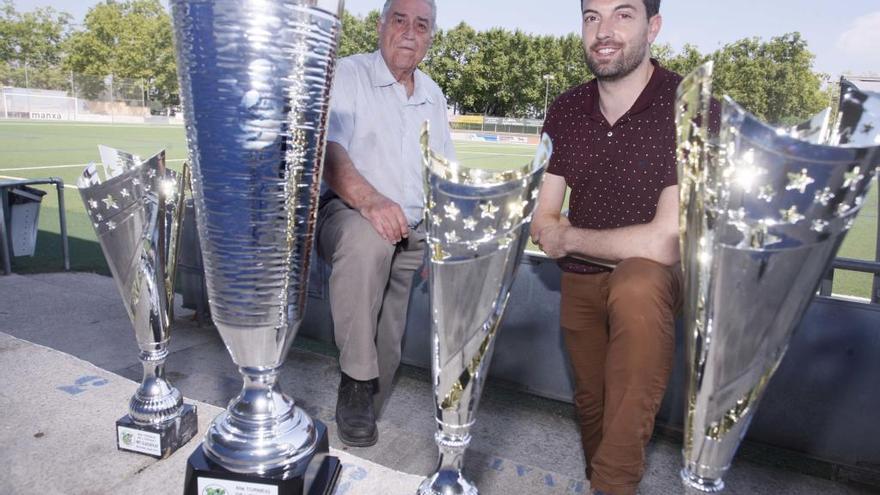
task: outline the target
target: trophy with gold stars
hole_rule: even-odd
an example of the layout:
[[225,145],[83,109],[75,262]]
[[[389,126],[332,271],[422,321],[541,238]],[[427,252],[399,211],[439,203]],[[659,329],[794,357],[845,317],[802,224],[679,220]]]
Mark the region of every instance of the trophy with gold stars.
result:
[[826,110],[802,125],[789,129],[769,127],[727,97],[720,103],[711,99],[711,62],[689,75],[679,86],[677,108],[681,251],[685,280],[684,322],[689,363],[682,478],[687,489],[702,492],[722,491],[723,479],[769,380],[784,355],[789,340],[814,295],[820,281],[862,205],[880,160],[880,94],[863,93],[853,88],[845,89],[834,112]]
[[143,367],[143,379],[130,401],[128,414],[117,421],[117,445],[120,450],[136,452],[159,458],[167,457],[194,436],[197,431],[196,407],[183,402],[180,392],[166,380],[164,368],[173,317],[173,292],[180,229],[182,222],[184,187],[188,181],[187,168],[181,173],[166,169],[164,150],[144,161],[132,154],[102,146],[100,152],[102,161],[100,169],[93,164],[86,168],[78,180],[79,190],[108,264],[133,325]]
[[550,139],[544,135],[533,162],[518,169],[501,171],[467,168],[446,160],[429,149],[427,123],[421,135],[425,184],[427,241],[429,248],[430,270],[429,279],[432,326],[432,354],[433,386],[438,427],[435,437],[440,452],[437,470],[420,485],[419,494],[477,494],[477,488],[462,475],[463,456],[471,438],[470,431],[491,359],[493,345],[528,235],[528,230],[542,177],[552,150]]

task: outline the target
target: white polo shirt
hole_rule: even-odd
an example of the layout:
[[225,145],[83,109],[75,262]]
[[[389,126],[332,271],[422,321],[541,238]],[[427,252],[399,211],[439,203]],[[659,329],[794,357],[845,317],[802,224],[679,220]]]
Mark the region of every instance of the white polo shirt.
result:
[[455,154],[448,123],[445,97],[437,84],[417,68],[414,75],[415,86],[412,97],[407,97],[405,87],[397,82],[378,50],[370,54],[360,54],[339,59],[331,92],[327,139],[345,148],[357,169],[375,189],[401,206],[410,225],[414,225],[423,219],[424,194],[423,177],[419,139],[422,122],[430,121],[430,146],[435,151],[454,161]]

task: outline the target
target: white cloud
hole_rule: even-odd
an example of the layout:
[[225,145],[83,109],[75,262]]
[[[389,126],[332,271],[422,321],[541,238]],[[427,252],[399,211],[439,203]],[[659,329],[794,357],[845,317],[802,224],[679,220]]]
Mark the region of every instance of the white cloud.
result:
[[872,70],[880,70],[880,10],[862,16],[856,19],[845,32],[840,35],[836,44],[837,48],[842,51],[845,56],[856,58],[865,58],[868,65],[876,67]]

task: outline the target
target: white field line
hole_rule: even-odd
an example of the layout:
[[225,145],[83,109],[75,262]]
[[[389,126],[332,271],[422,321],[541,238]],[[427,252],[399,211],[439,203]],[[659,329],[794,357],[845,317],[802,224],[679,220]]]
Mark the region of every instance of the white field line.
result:
[[[28,180],[28,178],[0,175],[0,179],[21,180]],[[68,189],[66,188],[77,190],[79,189],[76,185],[68,184],[64,183],[64,188]],[[47,186],[51,186],[51,184],[46,184]]]
[[482,145],[472,145],[469,143],[464,143],[459,141],[455,143],[456,149],[460,149],[464,150],[469,149],[485,149],[495,147],[504,147],[506,148],[513,147],[524,150],[533,150],[537,149],[537,145],[498,145],[489,143],[485,143]]
[[72,121],[52,122],[54,121],[34,121],[16,120],[12,119],[6,120],[0,119],[0,126],[10,126],[29,125],[33,126],[42,125],[57,126],[96,127],[114,127],[121,126],[129,128],[176,128],[184,129],[183,124],[143,124],[116,122],[114,123],[88,123]]
[[537,143],[533,144],[524,143],[506,142],[488,142],[476,141],[465,139],[453,139],[457,146],[474,146],[479,147],[490,146],[499,146],[522,147],[535,148],[539,145]]
[[503,156],[518,157],[534,157],[534,154],[522,154],[500,153],[485,152],[473,151],[461,150],[461,155],[482,155],[497,156],[501,157]]
[[[53,169],[74,168],[78,167],[82,168],[91,164],[87,163],[85,164],[78,164],[56,165],[49,166],[51,165],[31,167],[0,168],[0,172],[24,171],[35,170]],[[166,162],[181,162],[185,161],[185,159],[166,159]]]

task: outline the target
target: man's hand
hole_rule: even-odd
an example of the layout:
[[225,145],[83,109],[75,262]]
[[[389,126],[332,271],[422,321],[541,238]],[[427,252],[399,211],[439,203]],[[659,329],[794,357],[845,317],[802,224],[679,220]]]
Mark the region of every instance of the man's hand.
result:
[[380,236],[389,243],[394,244],[407,237],[409,233],[408,223],[401,207],[396,203],[377,191],[358,171],[347,152],[340,144],[331,141],[327,143],[324,173],[323,179],[344,202],[358,211],[364,218],[368,220]]
[[403,238],[407,237],[409,233],[409,226],[403,211],[399,205],[376,191],[360,204],[358,210],[361,215],[369,221],[382,238],[392,244],[395,244]]
[[570,222],[566,216],[560,215],[559,220],[544,228],[532,239],[550,258],[557,259],[564,257],[570,254],[565,247],[565,236],[568,230],[572,228]]

